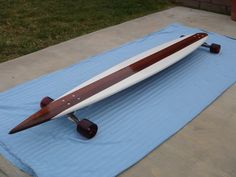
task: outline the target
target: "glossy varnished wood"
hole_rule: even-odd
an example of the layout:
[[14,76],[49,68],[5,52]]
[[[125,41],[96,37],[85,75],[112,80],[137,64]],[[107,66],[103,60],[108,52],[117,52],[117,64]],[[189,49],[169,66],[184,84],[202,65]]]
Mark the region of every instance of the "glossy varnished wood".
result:
[[136,62],[117,71],[94,82],[75,91],[51,103],[28,118],[9,132],[11,133],[15,133],[22,130],[26,129],[44,122],[48,121],[63,111],[71,107],[92,96],[117,83],[142,70],[150,66],[171,55],[190,45],[207,36],[207,33],[197,33],[180,41],[161,50]]

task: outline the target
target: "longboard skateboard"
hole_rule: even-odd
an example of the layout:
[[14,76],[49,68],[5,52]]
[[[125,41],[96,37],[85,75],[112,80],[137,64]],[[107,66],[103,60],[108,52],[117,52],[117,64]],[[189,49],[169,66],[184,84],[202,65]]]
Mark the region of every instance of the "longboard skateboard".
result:
[[41,109],[27,118],[8,133],[11,134],[27,129],[40,124],[59,117],[67,115],[69,119],[76,123],[77,127],[77,131],[87,138],[91,138],[95,136],[98,128],[96,124],[86,119],[79,120],[73,113],[75,111],[106,98],[135,84],[161,71],[179,61],[192,52],[201,46],[209,48],[211,53],[220,53],[220,45],[214,43],[209,45],[205,42],[208,36],[207,33],[198,33],[190,35],[182,36],[179,38],[156,47],[128,59],[118,64],[85,82],[66,93],[60,97],[54,100],[52,98],[48,97],[43,98],[40,103]]

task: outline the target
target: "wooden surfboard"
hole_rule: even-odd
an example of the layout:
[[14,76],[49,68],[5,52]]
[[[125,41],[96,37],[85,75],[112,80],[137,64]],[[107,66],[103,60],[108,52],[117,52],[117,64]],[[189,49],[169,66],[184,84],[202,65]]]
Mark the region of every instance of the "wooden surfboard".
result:
[[77,110],[106,98],[135,84],[161,71],[179,61],[205,43],[208,36],[206,33],[195,33],[197,34],[188,35],[174,40],[153,48],[149,50],[130,58],[123,62],[88,80],[50,103],[41,109],[37,112],[33,114],[10,131],[9,133],[12,134],[37,125],[50,120],[56,118],[72,113]]

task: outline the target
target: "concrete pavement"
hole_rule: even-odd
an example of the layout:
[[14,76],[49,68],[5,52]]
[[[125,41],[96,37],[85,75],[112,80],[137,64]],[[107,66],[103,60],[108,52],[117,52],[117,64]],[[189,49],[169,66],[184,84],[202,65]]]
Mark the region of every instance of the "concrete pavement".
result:
[[[119,176],[137,176],[160,177],[197,176],[201,177],[214,176],[222,176],[231,177],[236,176],[236,115],[236,84],[221,96],[195,119],[189,124],[141,161],[137,164],[124,172]],[[176,7],[133,20],[114,26],[107,28],[58,44],[28,55],[0,64],[0,92],[24,82],[56,70],[66,67],[83,59],[111,49],[120,45],[141,37],[147,34],[158,30],[172,23],[180,23],[190,26],[204,29],[226,35],[236,37],[236,23],[230,20],[229,16],[183,7]],[[13,166],[1,157],[0,160],[0,177],[15,177],[17,176],[24,177],[28,176]]]

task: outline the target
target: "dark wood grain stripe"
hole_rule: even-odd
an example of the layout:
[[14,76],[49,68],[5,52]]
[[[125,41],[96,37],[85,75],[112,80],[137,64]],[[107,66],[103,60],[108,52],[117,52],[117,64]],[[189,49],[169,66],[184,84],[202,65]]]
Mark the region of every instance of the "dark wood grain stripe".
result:
[[16,130],[22,130],[39,124],[47,121],[54,117],[65,110],[92,96],[113,85],[121,81],[142,70],[173,54],[190,45],[207,36],[207,33],[197,33],[193,35],[184,39],[157,52],[138,61],[115,72],[98,80],[63,97],[53,102],[47,106],[31,116],[16,127]]

